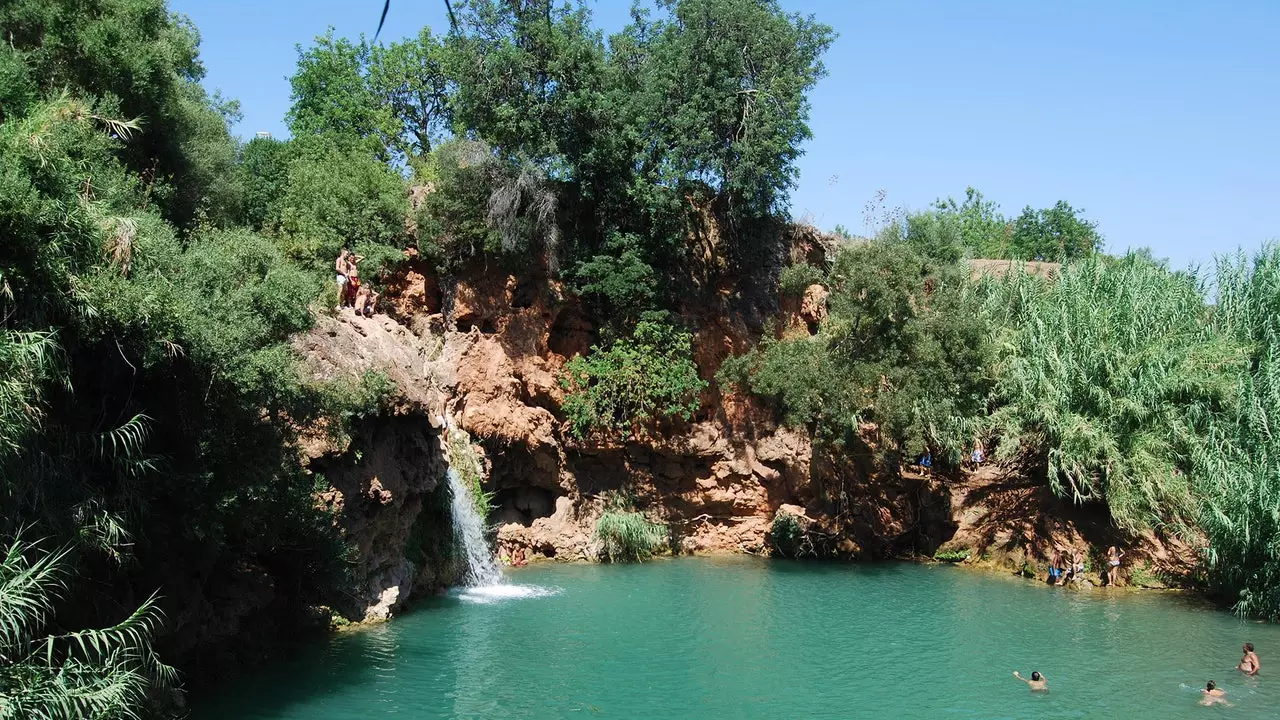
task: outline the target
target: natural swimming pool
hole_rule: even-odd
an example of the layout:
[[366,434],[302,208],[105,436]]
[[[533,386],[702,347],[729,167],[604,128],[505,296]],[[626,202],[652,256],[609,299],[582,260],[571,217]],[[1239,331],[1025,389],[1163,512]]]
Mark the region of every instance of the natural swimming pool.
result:
[[[385,718],[1123,718],[1280,717],[1280,627],[1239,620],[1227,613],[1171,594],[1105,590],[1074,591],[949,567],[910,564],[846,565],[770,561],[751,558],[686,558],[630,566],[548,565],[508,572],[508,582],[547,591],[482,594],[464,591],[432,599],[388,625],[336,634],[193,702],[198,720]],[[1243,641],[1255,642],[1264,667],[1257,678],[1243,678],[1234,669]],[[1211,678],[1225,688],[1234,708],[1199,708],[1198,691]],[[1045,673],[1051,692],[1035,696],[1011,674]]]

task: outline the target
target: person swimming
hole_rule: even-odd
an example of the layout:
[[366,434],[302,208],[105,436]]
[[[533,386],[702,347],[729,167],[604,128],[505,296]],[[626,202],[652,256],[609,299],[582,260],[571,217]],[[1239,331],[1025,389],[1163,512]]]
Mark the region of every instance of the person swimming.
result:
[[1252,643],[1246,642],[1242,648],[1244,654],[1241,661],[1236,668],[1248,675],[1256,675],[1260,668],[1260,662],[1258,656],[1254,651],[1254,647]]
[[1217,688],[1215,681],[1211,680],[1207,682],[1205,689],[1201,691],[1201,699],[1199,704],[1205,706],[1211,706],[1217,704],[1221,704],[1230,707],[1231,703],[1227,702],[1225,698],[1225,691]]
[[1029,685],[1032,692],[1048,692],[1047,679],[1040,673],[1036,671],[1032,672],[1030,678],[1025,678],[1021,676],[1019,672],[1015,670],[1013,673],[1014,677]]

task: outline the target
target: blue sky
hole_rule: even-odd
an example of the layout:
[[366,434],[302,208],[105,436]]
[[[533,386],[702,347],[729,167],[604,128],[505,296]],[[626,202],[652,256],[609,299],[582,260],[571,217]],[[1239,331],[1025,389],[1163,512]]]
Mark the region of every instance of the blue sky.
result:
[[[860,232],[864,207],[879,189],[887,192],[887,205],[921,210],[939,196],[962,196],[966,185],[974,186],[1012,215],[1028,204],[1044,208],[1063,198],[1098,221],[1111,251],[1146,245],[1177,267],[1207,262],[1217,253],[1280,239],[1280,62],[1280,2],[1235,0],[1231,3],[1074,0],[1070,2],[912,0],[864,2],[781,0],[786,9],[816,15],[841,34],[825,59],[829,73],[811,95],[813,139],[807,145],[791,213],[828,229],[840,224]],[[374,34],[382,0],[311,0],[304,2],[224,0],[171,0],[172,9],[190,16],[201,30],[207,85],[241,101],[244,118],[236,132],[248,136],[265,129],[282,138],[296,47],[333,25],[340,35]],[[413,35],[424,24],[442,31],[448,27],[441,0],[393,0],[382,41]],[[625,25],[630,0],[595,0],[597,22],[608,32]]]

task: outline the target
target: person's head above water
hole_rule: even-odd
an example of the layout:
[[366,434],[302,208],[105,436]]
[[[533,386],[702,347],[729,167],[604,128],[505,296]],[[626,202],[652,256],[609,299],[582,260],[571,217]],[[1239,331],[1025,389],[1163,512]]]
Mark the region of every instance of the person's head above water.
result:
[[1031,681],[1039,681],[1043,678],[1038,671],[1033,671],[1031,674]]
[[1254,652],[1254,645],[1250,642],[1246,642],[1243,647],[1245,652]]
[[1212,680],[1208,681],[1206,686],[1206,690],[1211,691],[1216,690],[1216,682]]

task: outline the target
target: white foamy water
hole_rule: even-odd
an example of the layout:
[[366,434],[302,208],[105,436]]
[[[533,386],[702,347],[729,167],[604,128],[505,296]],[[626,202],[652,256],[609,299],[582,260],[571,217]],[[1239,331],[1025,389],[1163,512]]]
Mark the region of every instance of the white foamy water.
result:
[[511,600],[547,597],[559,594],[562,590],[557,587],[548,587],[502,584],[462,588],[457,591],[457,597],[466,602],[478,604],[491,604]]
[[454,537],[463,553],[467,566],[464,584],[468,587],[494,586],[502,583],[502,573],[484,536],[484,523],[467,488],[462,484],[459,474],[452,468],[448,468],[447,475],[451,497],[451,512]]

